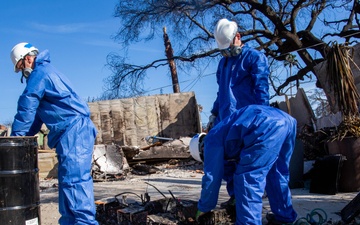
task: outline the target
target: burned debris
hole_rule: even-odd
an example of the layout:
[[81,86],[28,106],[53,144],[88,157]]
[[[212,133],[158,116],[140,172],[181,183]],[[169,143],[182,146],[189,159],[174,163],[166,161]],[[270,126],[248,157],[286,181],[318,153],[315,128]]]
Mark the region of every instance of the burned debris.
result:
[[113,198],[96,201],[97,209],[97,219],[100,225],[116,225],[120,224],[125,225],[190,225],[201,224],[216,225],[220,224],[227,225],[234,224],[235,218],[235,208],[219,209],[214,210],[200,217],[198,222],[194,220],[197,209],[197,202],[192,200],[180,199],[173,195],[173,193],[169,190],[169,198],[162,193],[157,188],[153,186],[164,198],[153,200],[152,201],[148,193],[140,196],[134,193],[126,192],[118,194]]
[[163,143],[157,141],[155,145],[150,144],[144,147],[130,146],[106,145],[95,145],[94,149],[92,174],[95,181],[111,181],[124,179],[129,172],[134,174],[141,175],[152,174],[157,172],[160,170],[155,165],[160,163],[182,161],[186,162],[191,158],[188,147],[188,143],[191,137],[185,137],[180,139],[169,140]]

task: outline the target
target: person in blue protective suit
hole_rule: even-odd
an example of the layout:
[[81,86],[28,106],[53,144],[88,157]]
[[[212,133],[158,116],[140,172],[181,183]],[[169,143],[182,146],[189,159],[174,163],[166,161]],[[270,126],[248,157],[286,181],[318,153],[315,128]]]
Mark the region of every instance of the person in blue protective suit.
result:
[[289,179],[289,165],[294,146],[296,135],[296,120],[281,110],[269,106],[255,105],[249,105],[234,112],[211,129],[208,134],[202,133],[194,136],[190,142],[190,153],[197,161],[203,161],[204,167],[204,175],[202,179],[202,188],[198,206],[197,218],[215,208],[217,204],[219,191],[225,170],[226,161],[236,161],[236,168],[233,173],[235,198],[236,198],[236,224],[257,225],[262,224],[262,197],[266,189],[272,213],[267,216],[269,224],[282,224],[291,223],[296,220],[297,214],[292,206],[291,193],[288,185]]
[[61,215],[59,222],[62,225],[99,224],[95,219],[95,206],[93,188],[93,181],[91,175],[91,168],[93,148],[97,131],[94,125],[90,119],[90,112],[86,103],[75,92],[68,79],[50,64],[50,55],[48,50],[39,53],[38,49],[28,43],[20,43],[15,45],[10,54],[11,59],[14,65],[15,72],[22,72],[21,82],[26,77],[26,87],[18,101],[17,113],[13,121],[11,136],[34,136],[40,129],[43,122],[50,131],[48,135],[48,144],[50,148],[56,148],[58,160],[59,204],[59,211]]
[[[239,108],[249,105],[269,105],[269,85],[268,81],[269,73],[269,67],[267,58],[263,53],[247,45],[242,43],[240,34],[238,31],[238,27],[236,22],[225,19],[220,19],[216,25],[214,32],[215,39],[218,47],[221,53],[224,57],[220,60],[216,75],[218,86],[217,98],[213,104],[207,130],[221,121]],[[232,175],[236,165],[232,162],[229,162],[225,171],[224,179],[227,183],[227,190],[230,197],[229,204],[234,200],[234,189],[232,179]]]

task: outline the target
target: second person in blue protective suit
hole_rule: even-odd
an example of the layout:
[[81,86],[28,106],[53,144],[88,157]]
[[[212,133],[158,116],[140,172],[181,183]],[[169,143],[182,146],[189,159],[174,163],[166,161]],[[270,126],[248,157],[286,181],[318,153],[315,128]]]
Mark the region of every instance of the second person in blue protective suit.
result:
[[[267,58],[263,53],[247,45],[242,43],[240,34],[238,31],[238,27],[236,22],[225,19],[220,19],[214,30],[214,34],[216,42],[220,51],[224,57],[220,60],[216,75],[218,86],[217,98],[214,103],[209,120],[208,131],[212,126],[217,124],[236,110],[248,105],[269,105],[269,84],[268,80],[269,74],[269,67]],[[232,175],[235,168],[233,162],[229,162],[225,170],[224,179],[227,183],[227,190],[230,197],[230,204],[234,196],[234,189],[232,181]]]
[[267,58],[263,53],[242,43],[240,34],[237,25],[234,21],[230,21],[226,19],[220,19],[217,24],[214,31],[214,35],[219,49],[223,56],[219,63],[216,75],[218,86],[217,98],[213,104],[213,107],[211,113],[216,117],[215,124],[225,118],[238,109],[245,106],[254,104],[261,105],[269,105],[269,84],[268,80],[269,76],[269,67]]
[[[270,106],[250,105],[236,111],[212,128],[206,136],[201,138],[197,134],[190,142],[190,152],[196,160],[203,156],[204,172],[201,194],[198,204],[198,216],[215,208],[218,200],[218,195],[227,161],[235,161],[236,165],[233,173],[234,185],[234,192],[236,200],[236,224],[257,225],[262,224],[262,197],[266,189],[272,213],[268,218],[274,224],[282,224],[291,223],[296,220],[297,214],[293,209],[290,190],[288,185],[289,179],[289,165],[294,146],[296,135],[296,120],[284,112]],[[200,150],[203,144],[203,151]]]
[[14,65],[15,72],[22,72],[22,79],[26,77],[26,87],[22,94],[19,98],[17,111],[12,126],[12,136],[34,136],[40,129],[42,124],[45,123],[50,132],[48,136],[48,144],[50,148],[56,148],[58,160],[59,204],[59,210],[61,217],[58,223],[62,225],[99,224],[95,219],[95,206],[93,188],[93,181],[91,175],[91,166],[94,143],[97,131],[94,125],[90,119],[90,112],[86,103],[75,92],[68,79],[50,64],[50,53],[46,50],[40,53],[39,50],[29,43],[18,43],[12,50],[10,56]]

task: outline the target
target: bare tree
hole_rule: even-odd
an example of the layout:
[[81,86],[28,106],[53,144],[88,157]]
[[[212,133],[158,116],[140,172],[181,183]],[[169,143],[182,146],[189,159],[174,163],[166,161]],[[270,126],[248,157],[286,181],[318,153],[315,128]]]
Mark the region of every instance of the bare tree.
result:
[[[292,67],[295,71],[284,80],[279,79],[271,80],[270,82],[276,95],[282,95],[292,81],[298,86],[312,78],[314,73],[313,67],[326,59],[326,53],[328,49],[327,42],[333,38],[347,42],[353,41],[360,36],[358,15],[360,8],[358,0],[254,0],[152,0],[124,1],[120,0],[115,9],[114,16],[119,18],[121,22],[120,27],[114,39],[121,44],[125,53],[128,46],[132,44],[150,40],[161,37],[161,28],[166,27],[169,34],[175,44],[173,59],[183,73],[189,71],[189,68],[195,68],[201,73],[201,66],[212,61],[216,66],[220,53],[214,46],[214,37],[212,32],[216,22],[221,18],[227,18],[238,22],[243,42],[264,51],[266,55],[274,61],[274,65],[284,65],[284,61],[295,56],[301,67]],[[107,79],[107,90],[106,94],[109,98],[122,97],[126,93],[134,95],[143,93],[143,80],[147,75],[146,71],[150,68],[157,68],[163,66],[168,66],[169,59],[165,57],[151,61],[145,65],[138,65],[127,63],[125,54],[111,53],[107,59],[108,65],[112,70],[114,74]]]
[[325,96],[325,95],[320,89],[316,89],[309,97],[310,103],[314,108],[314,112],[316,117],[319,118],[327,116],[331,114],[331,109],[327,99]]

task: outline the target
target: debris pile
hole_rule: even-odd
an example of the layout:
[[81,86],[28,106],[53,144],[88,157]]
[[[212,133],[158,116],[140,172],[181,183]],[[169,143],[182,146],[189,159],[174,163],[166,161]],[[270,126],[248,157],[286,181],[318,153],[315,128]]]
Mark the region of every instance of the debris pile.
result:
[[160,170],[152,165],[152,164],[168,162],[170,163],[179,160],[186,160],[191,159],[188,146],[191,138],[186,137],[179,139],[174,139],[164,142],[157,141],[141,148],[137,146],[102,145],[95,145],[94,148],[92,174],[94,181],[112,181],[124,179],[129,172],[139,175],[153,174]]
[[127,172],[129,171],[129,167],[126,161],[126,158],[118,145],[95,145],[94,148],[93,160],[92,171],[92,176],[94,181],[111,181],[123,179]]
[[97,220],[100,225],[115,225],[119,224],[126,225],[182,225],[205,224],[211,225],[220,224],[233,224],[235,219],[235,209],[216,209],[200,217],[198,222],[195,221],[195,217],[197,210],[197,201],[178,199],[169,191],[172,197],[168,199],[164,194],[164,198],[158,200],[150,201],[150,196],[146,193],[140,196],[134,193],[128,192],[118,194],[113,198],[96,201],[97,209],[96,214]]
[[340,123],[338,127],[336,127],[336,132],[330,136],[328,141],[332,142],[333,141],[337,140],[339,141],[343,140],[346,137],[360,137],[360,118],[357,116],[346,116],[348,117],[344,117],[343,121]]

